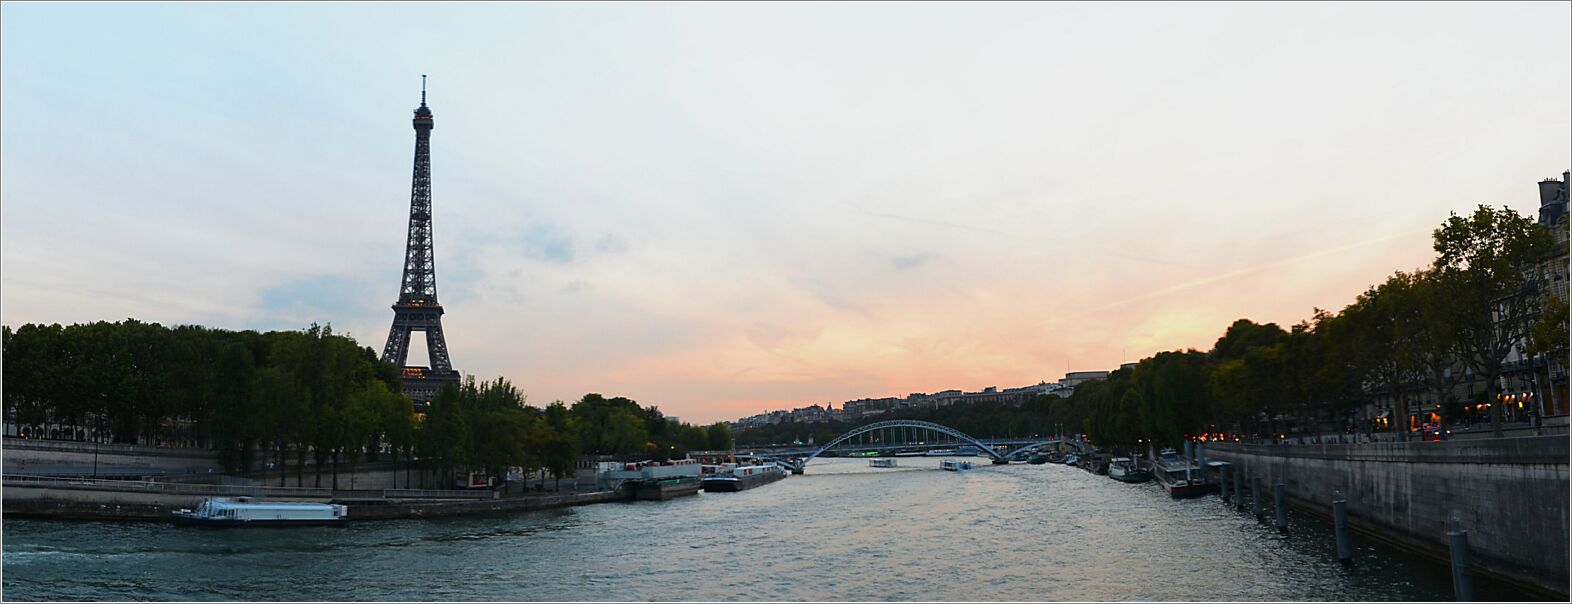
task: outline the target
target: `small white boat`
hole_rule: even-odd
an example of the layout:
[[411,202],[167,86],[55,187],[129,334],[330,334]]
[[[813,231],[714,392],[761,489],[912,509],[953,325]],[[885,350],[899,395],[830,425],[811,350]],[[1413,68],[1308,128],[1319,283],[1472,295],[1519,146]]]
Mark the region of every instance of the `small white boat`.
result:
[[890,458],[876,458],[868,460],[870,467],[879,468],[892,468],[897,467],[896,459]]
[[944,470],[951,471],[965,471],[973,469],[973,465],[972,462],[952,459],[946,459],[941,461],[940,467]]
[[220,527],[227,526],[341,526],[347,522],[347,506],[338,504],[255,501],[248,496],[235,499],[215,498],[204,501],[194,509],[179,509],[171,514],[174,523]]

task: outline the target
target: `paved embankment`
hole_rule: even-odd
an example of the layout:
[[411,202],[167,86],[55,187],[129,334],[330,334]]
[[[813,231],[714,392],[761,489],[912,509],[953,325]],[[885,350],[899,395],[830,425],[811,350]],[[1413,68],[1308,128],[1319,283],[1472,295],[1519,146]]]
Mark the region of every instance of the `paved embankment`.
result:
[[29,440],[7,437],[3,439],[4,459],[4,472],[8,474],[57,474],[115,476],[136,476],[212,472],[220,469],[211,452],[203,449],[153,447],[121,444]]
[[1277,480],[1283,483],[1287,504],[1327,517],[1335,490],[1345,495],[1350,526],[1361,532],[1442,559],[1449,557],[1447,534],[1454,514],[1466,530],[1475,570],[1565,597],[1569,590],[1569,439],[1565,436],[1530,437],[1433,442],[1272,446],[1227,444],[1208,445],[1207,456],[1242,465],[1250,475],[1260,476],[1264,495]]

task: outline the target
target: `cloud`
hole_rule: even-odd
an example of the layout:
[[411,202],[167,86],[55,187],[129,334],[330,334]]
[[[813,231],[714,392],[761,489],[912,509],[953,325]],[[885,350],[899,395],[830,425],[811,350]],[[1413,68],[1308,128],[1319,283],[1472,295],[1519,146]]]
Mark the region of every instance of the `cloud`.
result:
[[597,239],[594,245],[594,249],[598,252],[609,254],[620,254],[628,251],[629,245],[625,239],[614,233],[609,233]]
[[525,255],[552,263],[565,264],[573,261],[575,256],[572,237],[559,231],[554,227],[547,225],[538,225],[525,232],[523,244]]
[[911,255],[898,257],[892,259],[892,263],[895,268],[902,271],[918,267],[927,263],[933,258],[933,254],[926,251]]

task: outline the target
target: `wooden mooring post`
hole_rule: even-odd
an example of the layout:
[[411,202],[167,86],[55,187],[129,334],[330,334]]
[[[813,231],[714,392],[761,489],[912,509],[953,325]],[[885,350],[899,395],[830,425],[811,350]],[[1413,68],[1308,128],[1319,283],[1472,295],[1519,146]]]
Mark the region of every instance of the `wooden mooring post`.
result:
[[1273,486],[1273,491],[1276,521],[1276,526],[1279,531],[1286,533],[1288,526],[1284,496],[1284,483],[1279,479]]
[[1458,513],[1453,512],[1449,534],[1451,566],[1456,602],[1473,602],[1472,580],[1470,565],[1470,555],[1468,547],[1468,531],[1462,528]]

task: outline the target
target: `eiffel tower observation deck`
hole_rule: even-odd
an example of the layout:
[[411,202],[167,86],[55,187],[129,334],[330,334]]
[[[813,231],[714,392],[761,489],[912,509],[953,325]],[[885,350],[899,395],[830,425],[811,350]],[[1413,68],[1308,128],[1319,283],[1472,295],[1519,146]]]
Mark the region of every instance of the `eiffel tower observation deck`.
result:
[[[430,401],[445,384],[459,382],[460,374],[453,369],[444,338],[441,321],[444,310],[438,300],[434,262],[430,162],[430,134],[434,126],[433,114],[426,103],[425,75],[422,75],[421,105],[414,111],[413,125],[416,135],[408,236],[399,299],[392,305],[395,315],[383,353],[383,360],[401,367],[402,392],[418,404]],[[425,333],[431,367],[407,365],[410,337],[417,330]]]

